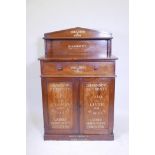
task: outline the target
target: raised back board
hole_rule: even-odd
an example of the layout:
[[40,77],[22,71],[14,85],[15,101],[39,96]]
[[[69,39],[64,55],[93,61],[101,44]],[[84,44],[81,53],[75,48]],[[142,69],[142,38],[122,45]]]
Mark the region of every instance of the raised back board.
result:
[[107,57],[111,55],[111,42],[112,36],[110,33],[102,32],[101,32],[94,30],[83,28],[78,27],[74,28],[58,31],[47,33],[44,34],[45,44],[45,49],[46,57],[52,57],[57,58],[61,57],[64,58],[69,57],[78,58],[82,57],[83,58],[103,58]]

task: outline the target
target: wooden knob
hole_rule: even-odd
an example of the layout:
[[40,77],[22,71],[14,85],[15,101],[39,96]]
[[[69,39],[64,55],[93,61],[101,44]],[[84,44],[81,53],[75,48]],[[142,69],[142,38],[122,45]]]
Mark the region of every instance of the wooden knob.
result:
[[98,69],[97,66],[94,66],[94,70],[97,70]]
[[64,67],[60,66],[58,67],[57,68],[58,72],[59,71],[63,70],[63,68]]

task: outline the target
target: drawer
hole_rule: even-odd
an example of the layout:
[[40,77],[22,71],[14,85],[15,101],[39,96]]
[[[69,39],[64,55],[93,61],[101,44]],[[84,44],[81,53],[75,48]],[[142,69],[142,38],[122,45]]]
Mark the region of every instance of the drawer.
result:
[[115,74],[115,63],[113,62],[48,62],[42,61],[41,64],[42,67],[41,71],[42,75],[55,76],[65,77],[68,76],[98,76],[96,75],[105,76],[114,76]]

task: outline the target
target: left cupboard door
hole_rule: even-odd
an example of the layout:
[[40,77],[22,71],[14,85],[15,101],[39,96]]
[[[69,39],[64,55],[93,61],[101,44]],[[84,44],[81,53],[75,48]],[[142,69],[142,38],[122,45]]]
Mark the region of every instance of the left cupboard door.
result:
[[74,134],[79,132],[78,126],[78,112],[77,114],[78,108],[78,100],[77,102],[78,96],[78,83],[74,81],[76,80],[73,78],[42,78],[42,87],[43,101],[43,105],[44,121],[45,135],[52,134]]

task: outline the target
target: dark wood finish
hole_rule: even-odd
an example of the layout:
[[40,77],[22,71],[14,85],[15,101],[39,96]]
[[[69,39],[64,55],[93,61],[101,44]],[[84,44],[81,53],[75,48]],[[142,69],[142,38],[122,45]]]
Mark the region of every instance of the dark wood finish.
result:
[[76,57],[65,57],[67,58],[61,57],[40,57],[39,60],[46,62],[50,61],[54,62],[61,61],[65,62],[68,61],[75,61],[79,62],[83,61],[90,62],[96,62],[94,61],[101,62],[110,62],[118,59],[118,58],[114,56],[109,56],[111,57],[101,58],[96,58],[98,59],[90,58],[85,58],[81,57],[80,59]]
[[46,134],[53,134],[51,133],[58,134],[62,134],[60,133],[69,134],[78,133],[77,114],[77,99],[78,97],[77,96],[78,86],[74,78],[47,78],[46,81],[46,87],[45,91],[47,95],[46,97],[47,99],[47,110],[46,110],[48,114],[48,123],[47,125],[48,129],[46,132]]
[[56,57],[73,58],[71,57],[80,58],[94,58],[92,59],[99,58],[105,58],[108,56],[106,55],[111,56],[111,40],[112,38],[110,33],[105,33],[94,30],[92,30],[84,28],[76,27],[78,28],[74,28],[60,31],[55,32],[47,33],[44,34],[45,44],[45,53],[47,57]]
[[42,69],[41,71],[43,75],[50,75],[55,77],[56,76],[64,77],[65,76],[69,76],[67,75],[81,77],[88,75],[87,76],[93,75],[94,76],[98,75],[105,76],[115,76],[115,63],[113,62],[42,62]]
[[45,57],[40,58],[41,69],[42,89],[44,124],[44,139],[47,140],[113,140],[114,138],[113,132],[114,112],[114,100],[115,78],[115,61],[117,58],[111,55],[111,42],[112,37],[110,33],[102,33],[98,31],[84,28],[77,27],[75,28],[59,31],[44,34],[45,46]]
[[94,58],[98,58],[102,57],[102,58],[106,57],[107,53],[107,45],[108,41],[106,40],[47,40],[46,44],[47,54],[45,54],[49,57],[84,57]]
[[77,140],[83,140],[81,141],[90,140],[101,141],[105,140],[109,141],[114,140],[114,135],[112,134],[94,134],[96,135],[90,134],[92,135],[88,134],[83,134],[85,135],[79,134],[72,134],[74,135],[68,134],[59,135],[61,134],[58,135],[54,134],[44,134],[44,140],[74,140],[72,141]]
[[105,32],[101,32],[99,31],[86,28],[76,27],[77,28],[72,28],[59,31],[52,32],[46,33],[44,35],[44,39],[51,40],[49,39],[54,40],[59,39],[63,40],[64,38],[64,40],[69,39],[80,39],[78,40],[85,39],[83,40],[90,39],[112,39],[112,34],[110,33]]
[[[111,110],[110,108],[113,101],[114,91],[114,79],[108,78],[82,78],[80,82],[80,97],[81,111],[80,120],[81,118],[80,125],[80,133],[85,134],[111,134],[111,132],[109,130],[111,127],[108,120],[113,118],[110,118],[110,113],[114,111],[108,112]],[[112,120],[111,120],[112,122],[114,121]]]

